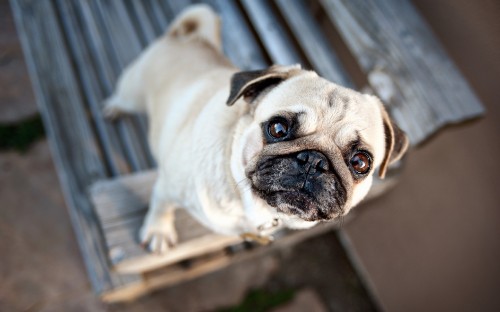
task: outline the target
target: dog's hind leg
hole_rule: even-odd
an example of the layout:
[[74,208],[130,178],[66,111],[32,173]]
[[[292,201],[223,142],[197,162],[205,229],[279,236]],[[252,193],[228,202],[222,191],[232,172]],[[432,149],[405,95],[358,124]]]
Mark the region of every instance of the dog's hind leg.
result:
[[112,119],[118,117],[122,114],[145,111],[144,84],[143,75],[144,77],[144,61],[142,57],[140,57],[126,67],[120,76],[118,80],[116,88],[113,94],[109,98],[105,100],[105,106],[103,110],[105,117]]

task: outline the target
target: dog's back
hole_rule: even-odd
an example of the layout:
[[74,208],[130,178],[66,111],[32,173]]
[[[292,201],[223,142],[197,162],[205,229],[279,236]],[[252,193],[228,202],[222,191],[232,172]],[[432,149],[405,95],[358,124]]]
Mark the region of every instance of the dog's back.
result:
[[[150,88],[151,76],[158,78],[174,76],[169,73],[180,73],[176,67],[180,67],[187,61],[192,62],[196,55],[190,55],[198,50],[192,48],[185,51],[179,51],[179,46],[195,42],[199,44],[207,45],[217,53],[221,55],[221,41],[219,31],[220,21],[215,12],[207,5],[199,4],[188,8],[174,20],[164,35],[147,47],[138,58],[126,67],[120,76],[114,94],[106,101],[107,112],[111,114],[114,109],[116,113],[142,111],[146,109],[146,102],[144,96]],[[176,45],[176,49],[172,49],[171,45]]]
[[158,159],[159,155],[158,146],[159,141],[170,142],[165,136],[178,137],[178,133],[171,131],[166,131],[165,127],[172,129],[183,129],[180,125],[188,123],[190,119],[195,118],[206,103],[200,99],[209,99],[223,85],[228,81],[230,76],[236,70],[223,55],[220,34],[220,20],[216,13],[207,5],[200,4],[189,7],[176,18],[163,36],[158,39],[142,52],[140,56],[126,68],[120,77],[115,92],[106,103],[106,114],[112,115],[122,112],[146,111],[149,117],[150,127],[149,136],[151,148],[154,156]]

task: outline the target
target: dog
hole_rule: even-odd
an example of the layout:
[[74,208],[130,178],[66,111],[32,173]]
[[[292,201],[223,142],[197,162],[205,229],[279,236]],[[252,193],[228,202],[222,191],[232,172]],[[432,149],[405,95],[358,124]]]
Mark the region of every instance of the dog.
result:
[[369,191],[375,171],[383,178],[389,165],[401,158],[408,147],[408,138],[390,118],[379,99],[335,84],[320,77],[314,71],[304,70],[299,65],[285,66],[276,65],[266,69],[253,71],[241,71],[223,56],[219,17],[210,7],[200,4],[188,8],[175,19],[165,34],[150,45],[120,76],[114,94],[106,101],[105,114],[110,116],[139,111],[146,112],[149,118],[149,145],[158,165],[158,177],[152,192],[150,206],[140,233],[140,239],[152,252],[163,253],[176,245],[177,238],[174,222],[174,209],[185,208],[200,223],[215,232],[226,235],[267,235],[279,228],[306,229],[322,221],[336,220],[347,214]]

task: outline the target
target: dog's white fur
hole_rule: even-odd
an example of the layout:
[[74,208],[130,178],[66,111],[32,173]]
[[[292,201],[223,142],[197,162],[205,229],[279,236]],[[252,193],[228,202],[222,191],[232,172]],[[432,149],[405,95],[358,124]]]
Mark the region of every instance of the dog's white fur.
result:
[[[152,152],[159,164],[159,175],[152,194],[150,208],[140,234],[141,238],[153,251],[164,252],[176,243],[177,239],[174,225],[174,208],[185,208],[202,224],[216,232],[231,235],[237,235],[247,232],[258,233],[260,226],[279,218],[285,227],[306,228],[316,224],[280,213],[251,191],[250,183],[244,171],[254,165],[257,157],[264,147],[260,124],[279,110],[310,110],[302,122],[309,133],[320,133],[325,127],[329,129],[323,136],[315,136],[313,141],[322,146],[332,146],[331,154],[338,153],[335,146],[344,146],[356,130],[366,141],[373,142],[375,166],[379,166],[384,158],[385,142],[381,104],[378,99],[337,86],[318,77],[314,72],[302,71],[296,66],[276,68],[283,71],[300,71],[300,73],[277,86],[257,107],[253,107],[240,98],[233,107],[227,107],[225,103],[230,91],[229,84],[232,75],[238,71],[222,54],[219,19],[211,9],[204,5],[196,5],[183,12],[173,23],[166,34],[149,46],[121,75],[115,93],[107,102],[106,113],[111,116],[121,112],[145,111],[148,115],[150,124],[149,141]],[[339,95],[364,103],[359,109],[350,109],[343,121],[334,126],[327,124],[344,112],[325,108],[310,108],[307,103],[312,101],[321,102],[323,93],[335,88]],[[358,203],[368,192],[372,179],[371,175],[356,186],[348,203],[348,209]],[[332,143],[331,133],[336,133]]]

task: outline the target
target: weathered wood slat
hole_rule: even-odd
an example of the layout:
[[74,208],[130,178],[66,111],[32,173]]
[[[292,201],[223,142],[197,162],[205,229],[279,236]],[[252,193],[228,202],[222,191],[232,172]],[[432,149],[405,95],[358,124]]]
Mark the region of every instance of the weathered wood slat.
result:
[[48,1],[23,0],[10,2],[19,32],[40,111],[46,127],[62,187],[69,209],[70,215],[89,276],[95,290],[99,292],[115,288],[108,270],[106,252],[98,221],[85,190],[93,181],[104,178],[106,175],[94,136],[85,111],[69,57],[52,3]]
[[131,17],[135,19],[135,24],[139,26],[139,30],[142,35],[143,40],[140,45],[146,45],[156,39],[160,30],[160,25],[154,25],[153,19],[148,13],[146,7],[150,1],[128,1],[124,3],[128,6],[128,11]]
[[69,47],[77,65],[77,72],[80,76],[82,84],[82,89],[85,94],[85,97],[89,105],[93,120],[96,125],[98,136],[105,160],[112,176],[130,172],[128,165],[123,157],[124,153],[115,129],[103,119],[101,102],[104,97],[102,93],[101,88],[98,84],[98,79],[91,62],[89,52],[83,38],[82,31],[78,25],[75,12],[68,1],[63,1],[57,0],[57,8],[59,8],[64,30],[69,43]]
[[[122,1],[89,1],[92,9],[91,12],[96,14],[96,19],[100,29],[99,33],[103,33],[107,34],[107,40],[101,42],[104,46],[108,46],[106,50],[110,55],[111,58],[115,58],[119,68],[114,68],[115,76],[138,55],[143,48],[133,27]],[[150,168],[154,163],[144,138],[146,137],[147,129],[145,117],[129,116],[116,121],[124,133],[123,138],[126,142],[130,151],[128,155],[134,170],[142,170]],[[88,5],[85,2],[81,4]]]
[[69,3],[75,8],[74,11],[77,15],[76,17],[79,21],[81,25],[85,25],[82,29],[82,33],[85,39],[85,42],[90,52],[91,60],[97,70],[99,81],[98,81],[104,92],[109,94],[112,92],[116,78],[113,67],[118,67],[114,58],[108,57],[109,53],[105,52],[104,39],[97,26],[97,22],[95,19],[88,2],[78,1]]
[[227,236],[212,234],[207,234],[191,240],[183,242],[169,252],[163,255],[148,254],[143,257],[137,257],[121,262],[115,266],[115,270],[120,273],[127,274],[141,273],[161,268],[170,265],[175,264],[183,260],[189,259],[222,250],[231,245],[240,243],[244,240],[238,236]]
[[277,18],[271,7],[271,3],[265,0],[242,0],[242,3],[246,10],[250,19],[263,43],[266,48],[269,55],[274,64],[288,65],[295,64],[304,64],[304,62],[300,56],[296,48],[292,43],[292,39],[287,33],[283,25],[279,23]]
[[251,249],[244,252],[237,252],[231,255],[224,252],[216,253],[193,261],[188,268],[179,268],[179,266],[170,266],[157,270],[146,272],[143,275],[144,280],[140,282],[131,283],[125,287],[103,294],[102,299],[107,302],[128,301],[133,300],[153,290],[192,279],[244,261],[256,261],[265,255],[275,251],[295,245],[308,239],[328,232],[339,226],[335,223],[325,223],[306,231],[290,231],[290,233],[281,237],[272,244]]
[[144,280],[140,282],[131,283],[125,287],[114,290],[103,294],[102,297],[103,301],[111,303],[116,302],[131,301],[152,291],[160,288],[179,283],[196,278],[223,268],[234,263],[235,259],[232,257],[225,255],[218,255],[220,256],[202,260],[193,264],[192,267],[186,269],[175,267],[169,267],[158,272],[153,271],[144,273]]
[[[174,17],[172,13],[165,11],[165,7],[161,5],[160,1],[151,0],[147,1],[139,1],[145,7],[145,11],[149,14],[151,22],[155,27],[156,33],[158,35],[164,33],[167,27],[170,22]],[[145,20],[141,22],[146,22]]]
[[[124,65],[119,63],[120,60],[114,55],[109,39],[105,37],[106,33],[103,28],[101,19],[97,15],[96,11],[89,1],[77,1],[71,3],[76,6],[75,11],[80,14],[82,26],[87,44],[90,49],[92,58],[94,61],[99,74],[100,84],[104,88],[103,92],[107,97],[112,93],[119,73],[121,69]],[[136,132],[133,128],[133,118],[125,117],[114,123],[118,132],[125,151],[125,155],[129,164],[133,171],[144,169],[148,167],[143,157],[144,147],[138,143],[144,140],[139,138]]]
[[321,0],[323,6],[366,74],[372,86],[389,107],[393,116],[409,136],[412,144],[418,144],[446,124],[459,122],[482,115],[484,110],[476,97],[421,17],[408,0],[385,0],[371,1],[349,0]]
[[263,52],[260,48],[256,39],[252,33],[249,26],[245,23],[245,19],[242,13],[233,0],[209,0],[208,2],[217,10],[221,17],[222,23],[222,35],[224,39],[224,52],[235,65],[244,70],[252,70],[265,68],[270,65],[266,60]]
[[[123,33],[113,33],[112,39],[119,39],[122,35],[127,43],[132,44],[128,48],[132,47],[132,50],[115,50],[117,57],[127,65],[131,62],[128,59],[131,55],[133,60],[142,51],[145,46],[141,45],[138,39],[138,32],[133,25],[126,9],[123,1],[115,1],[110,3],[109,9],[113,12],[116,12],[119,18],[118,22],[122,28]],[[155,161],[153,158],[146,140],[148,127],[145,116],[135,116],[132,118],[133,124],[133,128],[137,136],[134,139],[138,146],[142,147],[140,151],[142,160],[147,166],[141,169],[145,169],[155,166]],[[110,11],[106,11],[102,13],[109,17]]]
[[[156,163],[149,149],[146,138],[147,138],[148,125],[145,116],[136,116],[134,120],[138,134],[139,143],[143,149],[144,156],[149,168],[154,167]],[[125,32],[125,36],[139,37],[139,30],[132,24],[131,17],[128,11],[126,10],[124,2],[121,1],[114,4],[121,17],[123,22],[127,27]],[[135,1],[145,5],[149,3],[153,3],[153,12],[159,19],[160,34],[162,28],[166,29],[167,21],[156,0],[149,0],[147,1]],[[138,53],[140,53],[145,48],[145,44],[141,44]],[[142,20],[142,24],[146,24],[148,20]],[[148,44],[150,41],[146,41]],[[130,63],[128,61],[126,65]],[[136,7],[138,9],[137,4]]]
[[318,23],[313,17],[311,12],[304,0],[286,1],[288,0],[277,0],[276,2],[289,26],[298,40],[301,47],[315,70],[323,77],[343,86],[354,88],[354,85],[334,51],[332,46],[330,46],[321,28]]
[[[156,0],[148,0],[150,3],[151,9],[156,10],[163,12],[163,16],[165,16],[167,21],[172,21],[183,9],[192,4],[193,4],[201,1],[194,0],[178,0],[174,1]],[[166,28],[169,24],[165,24],[163,29],[167,29]]]

